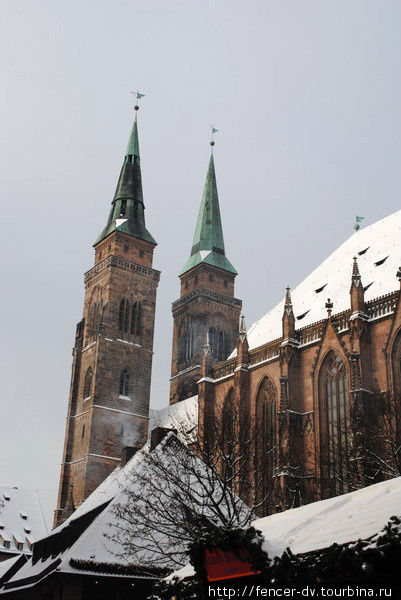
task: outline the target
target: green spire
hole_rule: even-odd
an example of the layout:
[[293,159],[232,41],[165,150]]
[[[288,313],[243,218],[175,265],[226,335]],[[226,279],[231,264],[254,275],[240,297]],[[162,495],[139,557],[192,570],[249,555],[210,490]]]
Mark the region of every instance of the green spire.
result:
[[94,246],[114,231],[119,231],[146,241],[155,244],[157,243],[145,227],[144,207],[141,175],[137,120],[136,115],[131,132],[122,168],[120,174],[110,213],[106,226],[97,239]]
[[220,213],[215,171],[213,153],[211,153],[203,194],[202,200],[199,212],[190,256],[180,273],[182,275],[199,264],[206,263],[237,275],[237,272],[226,257],[225,253],[223,235]]

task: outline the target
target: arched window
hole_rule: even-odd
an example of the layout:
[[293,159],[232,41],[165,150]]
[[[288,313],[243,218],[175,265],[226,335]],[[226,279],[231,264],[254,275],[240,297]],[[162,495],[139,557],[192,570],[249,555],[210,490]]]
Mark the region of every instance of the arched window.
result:
[[235,455],[235,421],[234,398],[234,392],[232,388],[228,393],[224,401],[221,418],[221,454],[222,474],[223,482],[231,487],[234,472],[234,468],[236,456]]
[[319,378],[320,406],[321,454],[322,487],[324,495],[340,494],[348,492],[348,466],[350,447],[350,429],[348,403],[348,388],[346,368],[342,360],[331,351],[322,365]]
[[194,336],[193,327],[191,323],[186,323],[181,329],[179,335],[179,362],[182,367],[189,362],[193,358],[193,354]]
[[130,315],[129,308],[129,304],[128,300],[125,298],[120,301],[119,312],[119,317],[118,322],[119,326],[119,330],[123,332],[128,332],[129,328],[129,319]]
[[92,390],[92,386],[93,374],[92,367],[89,367],[86,372],[84,383],[83,394],[83,398],[85,399],[91,396]]
[[396,400],[400,401],[401,395],[401,332],[399,332],[393,346],[392,364],[393,370],[393,377],[394,395]]
[[267,514],[272,497],[273,479],[275,462],[276,446],[275,424],[276,416],[276,390],[274,385],[270,379],[265,376],[262,380],[259,386],[256,397],[255,416],[255,495],[256,499],[261,505],[261,513]]
[[221,361],[226,359],[228,354],[228,342],[227,335],[222,329],[214,327],[209,328],[209,340],[211,351],[212,357],[217,360]]
[[136,336],[140,336],[142,333],[142,306],[141,302],[137,301],[132,304],[131,315],[131,324],[130,331],[132,335]]
[[129,396],[129,376],[128,369],[124,368],[120,376],[119,390],[119,394],[122,396]]

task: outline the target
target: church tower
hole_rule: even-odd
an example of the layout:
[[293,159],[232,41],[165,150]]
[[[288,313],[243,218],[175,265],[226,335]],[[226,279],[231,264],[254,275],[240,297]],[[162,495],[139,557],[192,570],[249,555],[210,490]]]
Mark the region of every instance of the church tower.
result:
[[174,322],[170,395],[170,403],[174,403],[197,394],[197,383],[201,375],[201,364],[203,349],[208,336],[213,362],[225,360],[236,346],[239,327],[239,319],[242,303],[234,297],[234,282],[237,272],[225,255],[223,236],[215,171],[212,142],[212,150],[190,255],[179,275],[181,282],[180,298],[173,303],[172,309]]
[[65,520],[72,506],[78,506],[108,475],[119,464],[123,447],[143,445],[147,437],[156,294],[160,273],[152,268],[153,254],[156,242],[145,226],[137,119],[136,114],[107,224],[95,242],[95,264],[85,275],[85,293],[83,317],[77,326],[73,357],[71,385],[57,509],[55,513],[55,526]]

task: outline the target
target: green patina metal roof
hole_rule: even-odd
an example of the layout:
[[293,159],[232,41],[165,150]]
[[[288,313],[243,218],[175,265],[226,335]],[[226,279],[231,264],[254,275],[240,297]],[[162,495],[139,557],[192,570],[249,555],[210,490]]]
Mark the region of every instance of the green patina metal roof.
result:
[[206,263],[237,275],[237,272],[225,255],[223,235],[219,205],[214,163],[213,154],[211,154],[204,188],[202,200],[199,212],[190,256],[179,275],[183,274],[201,263]]
[[107,223],[104,229],[96,240],[94,246],[114,231],[120,231],[127,234],[149,242],[156,245],[156,242],[145,226],[144,206],[141,176],[140,159],[137,120],[135,117],[126,152],[123,165],[120,174]]

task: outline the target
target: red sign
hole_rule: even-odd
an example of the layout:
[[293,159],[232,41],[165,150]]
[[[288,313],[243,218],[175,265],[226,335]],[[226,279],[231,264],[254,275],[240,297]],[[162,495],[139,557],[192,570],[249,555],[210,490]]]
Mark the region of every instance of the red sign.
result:
[[213,551],[205,550],[204,555],[204,559],[208,582],[210,582],[247,576],[259,574],[261,571],[254,571],[250,562],[248,553],[244,549],[239,549],[235,551],[224,551],[217,549]]

